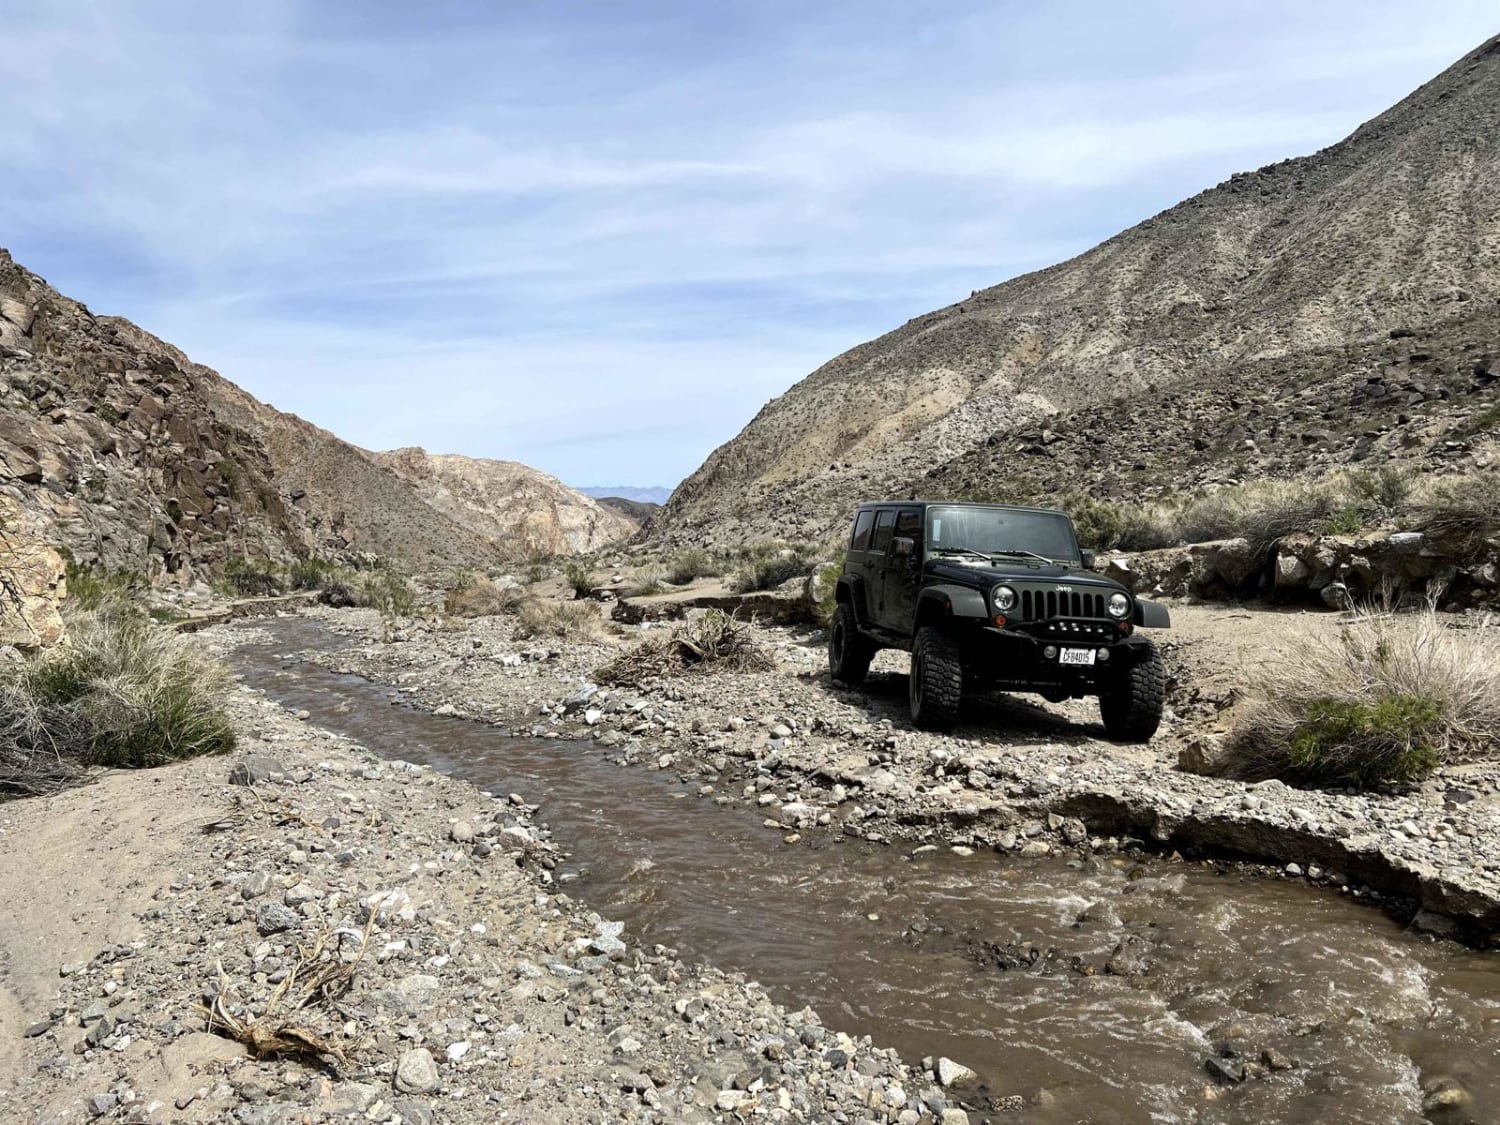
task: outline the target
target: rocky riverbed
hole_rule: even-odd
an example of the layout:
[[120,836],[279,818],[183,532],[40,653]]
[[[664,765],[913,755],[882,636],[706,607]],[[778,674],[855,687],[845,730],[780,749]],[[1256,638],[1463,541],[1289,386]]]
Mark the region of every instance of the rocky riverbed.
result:
[[[757,627],[758,636],[777,657],[773,672],[673,678],[621,689],[595,683],[594,672],[612,655],[642,639],[641,627],[625,627],[589,641],[517,640],[507,618],[394,631],[366,611],[313,611],[353,643],[322,662],[396,687],[407,701],[438,713],[472,716],[538,736],[585,739],[618,760],[693,778],[705,798],[758,805],[769,829],[788,835],[819,831],[1037,855],[1110,850],[1131,837],[1166,849],[1225,852],[1267,864],[1283,877],[1319,881],[1344,894],[1381,897],[1420,927],[1486,945],[1500,929],[1500,766],[1491,761],[1446,768],[1415,791],[1386,794],[1298,790],[1274,781],[1250,785],[1183,772],[1177,765],[1212,746],[1232,719],[1255,667],[1285,646],[1313,643],[1338,628],[1333,613],[1179,605],[1163,645],[1170,675],[1170,709],[1163,730],[1148,748],[1105,742],[1092,701],[1052,705],[1000,695],[974,702],[954,737],[915,731],[905,720],[904,655],[884,652],[869,686],[853,692],[827,680],[821,633],[807,628]],[[1480,627],[1475,618],[1454,616],[1453,627]]]
[[[967,1117],[933,1074],[912,1070],[887,1049],[825,1029],[815,1012],[780,1008],[757,984],[650,946],[549,887],[557,853],[524,794],[486,793],[420,766],[378,758],[357,742],[320,730],[246,687],[231,702],[244,753],[139,773],[114,773],[81,790],[0,806],[3,893],[12,906],[0,967],[0,1119],[35,1123],[85,1120],[282,1122],[705,1121],[721,1119],[962,1122]],[[287,1049],[258,1058],[238,1039]]]

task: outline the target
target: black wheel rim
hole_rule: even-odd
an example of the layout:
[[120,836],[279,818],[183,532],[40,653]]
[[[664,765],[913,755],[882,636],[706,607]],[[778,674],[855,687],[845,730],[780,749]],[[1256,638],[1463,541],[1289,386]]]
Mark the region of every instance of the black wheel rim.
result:
[[833,663],[836,669],[842,669],[844,659],[845,637],[845,631],[842,623],[835,622],[831,637],[831,653]]
[[909,702],[911,711],[914,716],[919,713],[921,702],[921,685],[924,669],[924,663],[920,654],[913,654],[909,679]]

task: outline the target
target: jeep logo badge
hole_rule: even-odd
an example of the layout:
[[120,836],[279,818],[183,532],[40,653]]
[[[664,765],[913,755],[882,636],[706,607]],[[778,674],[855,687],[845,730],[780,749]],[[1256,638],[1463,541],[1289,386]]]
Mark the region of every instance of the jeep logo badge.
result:
[[1071,586],[1061,585],[1054,587],[1058,593],[1069,593],[1073,592],[1073,588]]

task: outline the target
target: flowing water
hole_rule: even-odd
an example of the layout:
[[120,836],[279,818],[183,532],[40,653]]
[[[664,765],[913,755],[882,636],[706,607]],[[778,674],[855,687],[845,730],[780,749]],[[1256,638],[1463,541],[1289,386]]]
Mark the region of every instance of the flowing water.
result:
[[[568,890],[635,936],[752,976],[790,1007],[812,1004],[833,1027],[898,1048],[909,1060],[946,1054],[978,1070],[994,1098],[1020,1094],[1027,1103],[1013,1118],[1031,1122],[1489,1122],[1500,1118],[1500,958],[1405,933],[1382,913],[1327,891],[1198,866],[1111,857],[1071,862],[943,853],[921,856],[817,833],[793,847],[761,826],[761,814],[700,799],[667,771],[621,768],[585,744],[509,737],[487,725],[393,706],[390,689],[283,657],[283,653],[334,649],[343,642],[313,622],[293,619],[268,623],[273,643],[245,645],[233,659],[243,678],[289,708],[309,710],[314,723],[353,737],[379,754],[424,763],[495,792],[517,791],[539,806],[578,879]],[[1251,1059],[1269,1048],[1294,1065],[1232,1086],[1217,1086],[1204,1066],[1227,1042]]]

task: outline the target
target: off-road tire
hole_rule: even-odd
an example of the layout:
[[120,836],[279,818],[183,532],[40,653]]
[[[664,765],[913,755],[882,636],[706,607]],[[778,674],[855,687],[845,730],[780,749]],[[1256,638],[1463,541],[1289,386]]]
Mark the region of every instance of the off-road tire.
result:
[[1154,646],[1148,645],[1148,651],[1122,674],[1113,689],[1099,696],[1101,718],[1110,739],[1123,742],[1146,743],[1155,734],[1160,724],[1165,702],[1165,678],[1161,658]]
[[921,729],[942,732],[951,730],[957,724],[963,691],[963,671],[959,651],[953,640],[940,629],[928,626],[918,630],[912,649],[909,683],[909,698],[911,717],[914,724]]
[[864,683],[871,663],[877,651],[876,644],[859,631],[853,607],[844,601],[838,605],[830,625],[829,642],[829,665],[832,678],[850,686],[858,686]]

